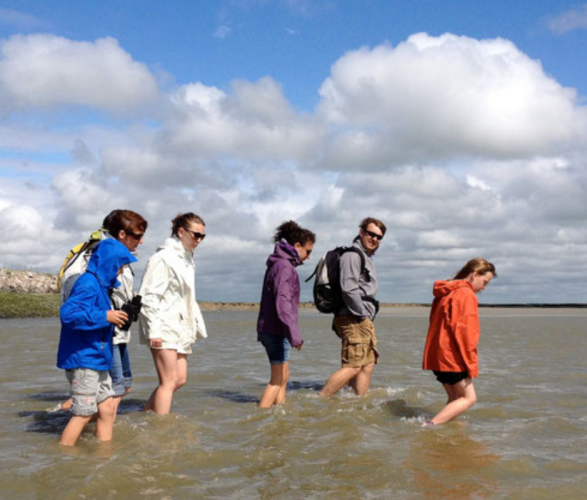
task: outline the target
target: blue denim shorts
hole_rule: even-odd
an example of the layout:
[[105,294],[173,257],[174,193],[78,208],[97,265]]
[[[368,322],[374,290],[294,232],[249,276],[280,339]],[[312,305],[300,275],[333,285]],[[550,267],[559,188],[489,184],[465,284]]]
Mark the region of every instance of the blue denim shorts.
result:
[[132,387],[132,374],[130,366],[130,361],[128,348],[128,344],[122,343],[120,344],[114,344],[112,347],[112,365],[109,371],[112,381],[112,385],[115,396],[122,396],[126,393],[126,389]]
[[258,332],[258,341],[260,341],[265,348],[269,359],[270,364],[282,364],[289,361],[290,357],[291,345],[287,338],[262,332]]

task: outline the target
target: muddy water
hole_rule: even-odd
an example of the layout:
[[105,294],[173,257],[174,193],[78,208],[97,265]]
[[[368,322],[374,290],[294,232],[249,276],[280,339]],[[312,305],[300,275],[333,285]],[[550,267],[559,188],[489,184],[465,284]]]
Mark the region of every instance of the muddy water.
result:
[[59,329],[57,320],[0,320],[2,348],[0,427],[0,497],[8,499],[90,499],[94,498],[217,499],[326,499],[431,498],[586,499],[587,495],[587,311],[567,309],[481,309],[480,377],[475,383],[479,403],[458,421],[433,430],[420,428],[420,423],[443,407],[442,389],[431,374],[420,369],[428,312],[425,308],[396,308],[383,311],[376,323],[382,360],[374,373],[370,395],[360,399],[345,393],[323,402],[316,394],[326,379],[339,365],[339,341],[330,330],[330,318],[303,310],[300,321],[306,341],[301,352],[293,351],[288,402],[279,409],[260,410],[255,405],[268,378],[269,368],[262,347],[255,342],[255,312],[210,312],[205,315],[211,338],[198,344],[190,363],[189,384],[176,395],[173,415],[162,417],[138,411],[155,385],[155,373],[148,351],[133,338],[131,354],[134,376],[134,390],[122,404],[112,444],[98,444],[90,427],[74,450],[63,450],[57,440],[69,416],[45,411],[67,396],[64,374],[54,366]]

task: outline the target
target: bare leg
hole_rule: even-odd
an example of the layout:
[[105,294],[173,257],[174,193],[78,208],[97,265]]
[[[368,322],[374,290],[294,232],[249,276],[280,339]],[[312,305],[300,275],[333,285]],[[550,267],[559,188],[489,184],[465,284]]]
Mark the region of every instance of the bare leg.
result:
[[116,405],[114,398],[110,397],[98,404],[98,411],[96,423],[96,435],[100,441],[112,441],[113,427],[116,416]]
[[358,375],[360,368],[348,367],[342,367],[333,374],[327,381],[325,385],[319,394],[320,396],[324,397],[328,397],[336,393],[345,385]]
[[70,398],[62,403],[61,404],[60,409],[64,411],[70,410],[70,409],[72,405],[72,398]]
[[78,440],[84,428],[92,417],[92,415],[86,416],[79,416],[73,415],[70,419],[61,436],[60,444],[66,446],[74,446]]
[[125,393],[123,395],[119,396],[113,396],[115,403],[116,412],[117,412],[122,399],[124,397],[131,391],[131,388],[130,387],[126,387],[125,389]]
[[289,362],[285,362],[283,365],[283,371],[284,371],[282,384],[275,401],[275,405],[280,405],[284,403],[286,398],[286,393],[287,383],[290,377]]
[[122,399],[122,396],[113,396],[112,398],[114,406],[115,415],[117,414],[118,408]]
[[474,405],[476,401],[476,395],[472,381],[472,379],[468,378],[453,385],[443,384],[444,389],[447,393],[448,397],[447,405],[430,421],[437,425],[445,423],[455,418]]
[[143,411],[152,411],[153,409],[153,399],[154,401],[155,394],[157,391],[157,387],[151,394],[148,399],[143,408]]
[[176,384],[174,392],[178,390],[186,384],[187,380],[188,367],[187,358],[187,354],[177,354],[177,371]]
[[[172,401],[174,392],[185,383],[187,375],[187,359],[185,355],[179,355],[175,350],[157,349],[151,349],[151,351],[157,371],[159,380],[159,385],[151,395],[145,407],[146,410],[152,410],[156,413],[163,414],[168,414],[171,409]],[[180,356],[183,356],[183,361],[180,362]]]
[[367,394],[370,384],[371,377],[375,364],[374,362],[362,367],[359,372],[354,379],[351,380],[351,385],[354,390],[356,395],[361,396]]
[[269,408],[274,404],[281,404],[285,401],[285,397],[287,382],[289,378],[289,362],[285,362],[281,364],[271,364],[271,378],[263,393],[258,407],[265,408]]

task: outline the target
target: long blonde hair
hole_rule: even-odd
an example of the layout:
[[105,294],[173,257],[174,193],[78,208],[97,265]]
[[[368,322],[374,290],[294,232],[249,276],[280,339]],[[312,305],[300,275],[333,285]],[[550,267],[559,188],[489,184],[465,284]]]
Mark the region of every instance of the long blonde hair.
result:
[[480,275],[483,275],[487,273],[492,273],[494,277],[497,277],[497,273],[493,264],[482,258],[478,257],[479,258],[474,258],[468,261],[465,265],[454,277],[454,279],[464,279],[468,277],[471,273],[476,273]]

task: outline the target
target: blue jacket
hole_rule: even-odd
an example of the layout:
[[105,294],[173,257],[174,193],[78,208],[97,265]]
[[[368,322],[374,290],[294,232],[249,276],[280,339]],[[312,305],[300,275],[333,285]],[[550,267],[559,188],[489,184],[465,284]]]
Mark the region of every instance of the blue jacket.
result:
[[296,347],[302,344],[302,338],[298,323],[298,312],[300,297],[300,282],[296,267],[302,264],[297,250],[283,239],[275,245],[274,253],[270,255],[267,261],[267,270],[265,275],[257,327],[258,333],[267,333],[287,338],[292,346]]
[[107,313],[111,308],[109,290],[118,286],[117,275],[121,267],[137,260],[123,244],[114,239],[107,239],[99,243],[92,255],[86,271],[76,282],[69,297],[60,310],[62,328],[57,357],[57,367],[64,369],[82,368],[98,370],[108,370],[112,363],[112,344],[113,326],[107,320]]

